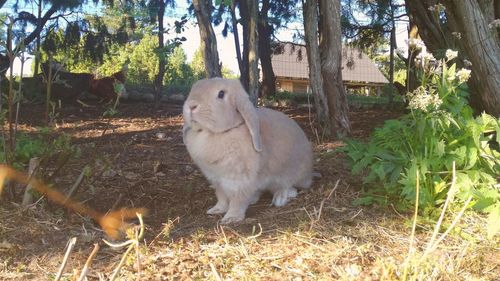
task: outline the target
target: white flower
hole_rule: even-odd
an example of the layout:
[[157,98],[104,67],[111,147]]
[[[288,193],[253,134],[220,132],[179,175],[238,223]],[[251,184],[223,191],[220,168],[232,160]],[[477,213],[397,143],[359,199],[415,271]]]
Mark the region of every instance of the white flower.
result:
[[457,70],[456,76],[458,79],[460,83],[464,83],[468,81],[470,77],[471,73],[471,70],[463,68],[458,71]]
[[460,39],[462,38],[462,34],[459,32],[452,32],[452,34],[455,38]]
[[425,69],[431,66],[436,60],[432,54],[427,52],[420,52],[415,58],[417,63],[424,69]]
[[422,40],[415,38],[411,38],[408,40],[406,40],[407,44],[408,44],[410,49],[413,50],[420,50],[425,46]]
[[449,61],[457,57],[458,55],[458,51],[454,51],[450,49],[447,49],[445,55],[448,61]]
[[417,58],[421,59],[427,62],[434,61],[435,61],[435,58],[431,53],[427,52],[422,52],[417,55]]
[[494,20],[490,23],[489,24],[489,28],[500,28],[500,19],[496,19]]
[[432,94],[428,92],[425,88],[421,86],[415,90],[412,93],[408,93],[409,103],[408,107],[411,109],[418,109],[427,112],[431,109],[437,109],[442,103],[442,101],[437,94]]

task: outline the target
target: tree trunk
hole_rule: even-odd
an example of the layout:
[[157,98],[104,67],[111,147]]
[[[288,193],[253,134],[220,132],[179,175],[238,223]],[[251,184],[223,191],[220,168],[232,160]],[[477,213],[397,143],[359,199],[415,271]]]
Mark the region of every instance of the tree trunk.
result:
[[330,129],[328,116],[329,116],[327,100],[323,88],[323,79],[321,75],[321,67],[318,40],[318,5],[317,0],[303,0],[302,4],[303,6],[304,31],[309,69],[309,83],[314,99],[317,119],[319,123],[327,127],[328,132]]
[[240,70],[240,80],[244,88],[249,92],[249,37],[250,33],[249,28],[250,17],[249,13],[248,0],[237,0],[239,3],[239,7],[241,19],[240,24],[241,22],[242,28],[243,49],[242,56],[242,66]]
[[159,47],[160,53],[158,58],[159,60],[159,68],[157,76],[155,78],[155,107],[159,106],[161,97],[163,90],[163,78],[165,73],[166,63],[166,57],[164,53],[165,52],[164,47],[164,28],[163,21],[165,9],[165,2],[162,0],[157,0],[158,8],[157,16],[158,24],[158,37]]
[[319,23],[320,31],[320,41],[319,45],[321,62],[321,70],[324,88],[327,98],[332,135],[340,137],[346,136],[350,133],[351,129],[348,113],[348,109],[347,98],[342,79],[342,66],[341,61],[342,57],[341,28],[341,17],[340,0],[320,0],[320,19]]
[[205,70],[207,78],[218,77],[222,77],[221,68],[217,47],[217,43],[215,34],[213,29],[211,20],[212,4],[212,0],[193,0],[194,11],[196,15],[199,28],[201,43],[202,52],[205,65]]
[[249,87],[248,92],[251,100],[254,105],[257,105],[258,92],[259,88],[259,72],[258,63],[259,59],[258,40],[258,5],[257,1],[253,0],[247,0],[247,4],[249,15],[249,51],[248,55],[249,75]]
[[460,47],[467,55],[472,64],[471,69],[473,78],[470,82],[471,90],[479,96],[485,111],[493,116],[500,117],[500,39],[495,27],[491,28],[488,26],[494,19],[494,1],[452,0],[444,1],[447,20],[450,31],[461,33],[461,38],[458,42]]
[[490,29],[488,25],[499,13],[497,1],[478,1],[468,0],[458,1],[452,0],[444,1],[446,16],[446,22],[442,24],[436,14],[428,9],[437,1],[414,1],[406,0],[405,2],[411,17],[418,27],[419,33],[428,49],[437,57],[444,50],[455,46],[450,43],[452,31],[460,33],[461,38],[455,40],[462,52],[461,56],[472,62],[472,76],[468,83],[470,90],[470,104],[479,112],[484,111],[495,116],[500,116],[500,42],[498,32],[494,29]]
[[[417,88],[420,84],[417,77],[415,63],[415,59],[420,52],[421,51],[415,50],[409,50],[408,55],[406,62],[406,67],[407,72],[406,77],[406,92],[411,92]],[[410,18],[409,25],[410,29],[408,35],[408,40],[420,40],[418,29],[411,17]]]
[[406,10],[410,17],[410,21],[414,22],[418,28],[419,35],[425,43],[426,47],[434,53],[435,50],[442,49],[446,49],[449,44],[444,32],[440,24],[439,19],[435,15],[429,8],[437,3],[437,0],[421,0],[423,1],[406,0],[405,3]]
[[[39,33],[38,36],[36,38],[36,44],[35,49],[36,47],[36,53],[34,59],[34,65],[33,76],[35,76],[38,74],[40,61],[40,56],[41,36]],[[42,6],[43,5],[42,0],[38,0],[37,7],[38,5],[37,21],[37,25],[39,25],[41,24],[41,20]]]
[[242,60],[240,46],[239,35],[237,21],[235,10],[236,10],[236,0],[232,0],[231,3],[230,9],[233,32],[234,37],[236,54],[238,65],[240,71],[240,75],[242,72]]
[[395,27],[394,20],[392,20],[392,24],[390,38],[390,52],[389,79],[390,86],[389,97],[389,105],[392,106],[393,104],[394,88],[395,90],[394,83],[394,51],[396,43],[395,31]]
[[273,70],[271,58],[272,57],[271,42],[271,27],[269,23],[268,14],[270,6],[270,0],[263,0],[258,24],[259,46],[259,52],[262,70],[262,76],[263,74],[262,83],[259,92],[259,97],[272,96],[275,94],[275,90],[276,78]]

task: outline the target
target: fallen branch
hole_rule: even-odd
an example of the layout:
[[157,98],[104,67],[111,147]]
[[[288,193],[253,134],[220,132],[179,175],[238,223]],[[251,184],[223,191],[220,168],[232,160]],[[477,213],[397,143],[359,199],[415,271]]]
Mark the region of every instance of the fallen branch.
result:
[[[33,188],[29,183],[26,187],[23,198],[22,202],[22,206],[25,207],[33,203],[33,197],[32,190]],[[40,158],[36,157],[30,159],[29,163],[28,174],[30,178],[30,179],[35,176],[36,172],[37,171],[40,164]]]

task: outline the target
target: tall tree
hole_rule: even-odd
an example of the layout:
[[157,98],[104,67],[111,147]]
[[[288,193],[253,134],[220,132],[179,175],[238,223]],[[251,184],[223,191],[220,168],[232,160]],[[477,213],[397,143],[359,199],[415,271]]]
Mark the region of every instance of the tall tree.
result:
[[[36,38],[35,48],[35,52],[36,54],[34,60],[34,70],[33,75],[35,76],[38,74],[40,62],[40,58],[41,38],[41,34],[38,34]],[[40,0],[34,2],[37,6],[37,25],[41,25],[43,2]]]
[[158,35],[157,33],[158,39],[158,53],[159,65],[158,72],[155,78],[154,89],[155,87],[155,105],[158,106],[160,101],[163,90],[163,79],[165,74],[166,62],[166,52],[165,47],[164,36],[165,30],[163,21],[165,13],[165,7],[166,5],[165,0],[156,0],[157,9],[157,13]]
[[271,7],[270,0],[263,0],[259,14],[258,27],[258,46],[259,52],[262,71],[262,80],[261,85],[259,91],[259,96],[263,97],[266,96],[272,96],[275,92],[275,88],[276,78],[273,70],[271,56],[272,58],[271,40],[271,36],[273,31],[271,25],[269,21],[269,14]]
[[[275,32],[281,28],[285,27],[291,21],[297,18],[297,11],[296,7],[300,0],[264,0],[256,2],[260,8],[258,12],[258,41],[259,57],[262,74],[262,79],[259,91],[259,96],[267,96],[275,94],[275,75],[272,67],[271,58],[275,50],[276,42]],[[248,1],[244,0],[231,0],[228,9],[231,16],[224,21],[223,14],[224,10],[227,1],[222,1],[214,20],[215,25],[225,21],[223,32],[224,37],[230,28],[233,32],[235,44],[236,54],[241,75],[240,78],[245,88],[248,88],[249,70],[248,60],[249,44],[249,32],[250,16],[248,12]],[[242,27],[243,34],[241,41],[238,31],[238,22]],[[240,18],[236,18],[236,9],[239,9]],[[243,42],[243,53],[240,49],[240,41]]]
[[258,5],[257,1],[253,0],[247,0],[247,5],[249,18],[249,31],[248,53],[249,77],[248,79],[249,83],[249,93],[250,99],[254,105],[256,105],[258,96],[259,80],[259,73],[258,64],[259,58],[258,39]]
[[[319,43],[318,30],[319,13],[317,0],[303,0],[302,3],[303,7],[304,31],[309,69],[309,84],[313,93],[317,119],[319,123],[325,126],[329,125],[329,109],[323,86],[323,79],[321,73],[321,62],[318,41]],[[331,129],[328,126],[327,130]]]
[[320,0],[319,3],[319,22],[320,40],[319,45],[321,61],[321,69],[323,80],[324,89],[326,93],[329,110],[331,130],[334,135],[341,136],[345,136],[349,134],[351,130],[350,122],[348,116],[348,107],[346,94],[342,78],[342,49],[341,18],[340,0]]
[[350,133],[351,128],[348,116],[348,108],[346,94],[343,84],[341,60],[342,56],[341,31],[341,21],[340,0],[303,0],[305,37],[309,63],[309,71],[310,83],[315,99],[316,110],[319,121],[323,123],[326,129],[334,136],[344,136]]
[[217,42],[215,34],[212,25],[212,0],[193,0],[193,5],[199,27],[199,31],[200,35],[202,52],[205,64],[205,68],[206,76],[210,78],[215,77],[222,77],[221,68],[217,47]]
[[442,56],[444,50],[456,46],[462,51],[462,59],[468,59],[471,63],[472,74],[469,84],[472,104],[476,109],[485,111],[494,116],[500,116],[500,40],[497,23],[500,16],[500,5],[498,1],[456,0],[445,0],[440,2],[445,6],[440,5],[435,1],[428,0],[422,1],[414,1],[406,0],[405,2],[412,18],[417,25],[419,33],[428,49],[437,57]]
[[[29,24],[34,26],[30,33],[22,38],[17,38],[13,41],[19,42],[18,46],[29,46],[41,33],[45,25],[51,20],[53,20],[64,15],[55,15],[59,12],[62,12],[74,9],[82,5],[87,1],[83,0],[70,0],[66,1],[62,0],[52,0],[45,2],[49,7],[45,13],[40,18],[26,11],[21,11],[16,15],[14,16],[14,22],[20,22],[23,27]],[[0,52],[0,75],[4,75],[9,65],[9,57]],[[0,8],[4,5],[6,1],[0,1]]]
[[242,46],[243,48],[241,56],[240,80],[244,88],[248,91],[249,89],[249,33],[250,35],[249,28],[249,22],[250,18],[248,5],[247,4],[248,0],[235,0],[238,4],[241,19],[239,21],[242,27]]

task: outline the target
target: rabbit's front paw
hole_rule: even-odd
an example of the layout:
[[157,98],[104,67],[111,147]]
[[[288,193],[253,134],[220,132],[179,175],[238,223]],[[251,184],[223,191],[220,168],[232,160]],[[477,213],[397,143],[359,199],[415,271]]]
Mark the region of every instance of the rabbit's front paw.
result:
[[277,207],[281,207],[285,205],[290,200],[288,199],[295,198],[297,195],[297,191],[296,189],[292,187],[293,188],[282,189],[274,193],[273,197],[272,204]]
[[221,223],[222,224],[226,224],[237,223],[243,221],[245,217],[244,214],[236,214],[226,213],[226,215],[222,218]]
[[221,204],[217,203],[216,205],[208,210],[207,211],[206,213],[210,215],[214,215],[223,214],[227,212],[228,208],[227,204],[225,207],[223,204]]

